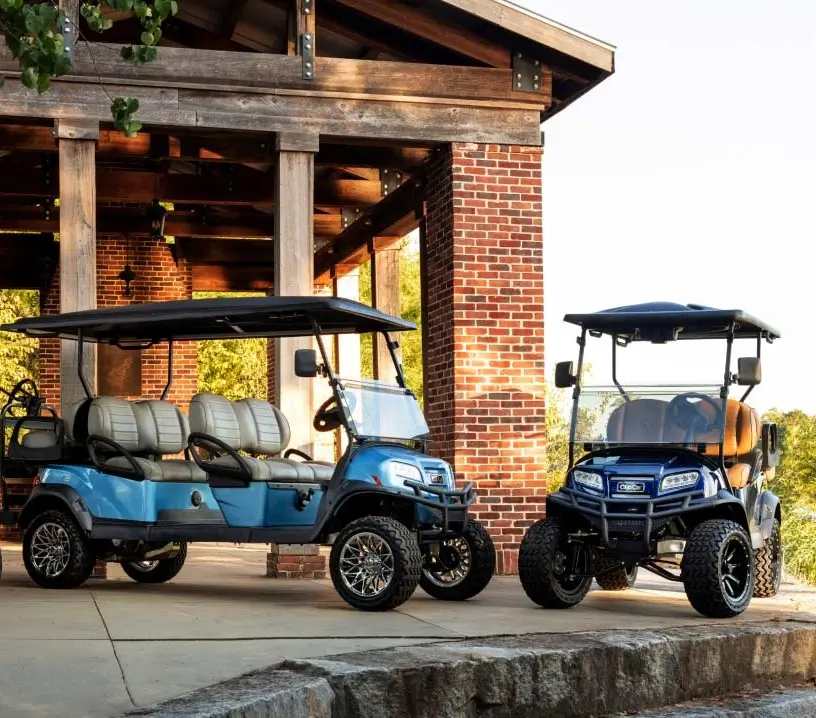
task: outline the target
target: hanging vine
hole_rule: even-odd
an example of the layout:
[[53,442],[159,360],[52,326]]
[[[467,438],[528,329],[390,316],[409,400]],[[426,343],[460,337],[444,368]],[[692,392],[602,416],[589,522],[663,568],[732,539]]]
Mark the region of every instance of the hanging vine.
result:
[[[53,79],[71,71],[70,54],[63,37],[65,16],[55,2],[43,2],[27,3],[22,0],[0,0],[0,31],[14,59],[18,61],[24,86],[40,93],[47,92]],[[114,23],[105,11],[131,12],[139,19],[141,26],[140,42],[122,48],[121,55],[124,59],[139,64],[147,63],[156,59],[158,51],[157,46],[162,36],[162,25],[168,18],[178,12],[178,3],[174,0],[86,0],[80,4],[80,13],[92,31],[100,33],[111,28]],[[115,128],[132,137],[141,129],[142,125],[135,117],[139,107],[138,99],[127,97],[111,97],[111,111]],[[0,87],[4,80],[0,75]]]

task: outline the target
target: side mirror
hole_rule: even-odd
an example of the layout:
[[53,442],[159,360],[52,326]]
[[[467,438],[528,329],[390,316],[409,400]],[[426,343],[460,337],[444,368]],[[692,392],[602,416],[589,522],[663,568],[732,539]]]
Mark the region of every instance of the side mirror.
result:
[[774,469],[779,465],[778,426],[772,422],[767,422],[762,425],[761,439],[762,445],[762,469],[767,472]]
[[573,373],[573,362],[569,361],[565,362],[560,362],[556,364],[555,375],[555,386],[558,388],[568,388],[575,385],[576,381],[576,377]]
[[759,357],[742,357],[738,359],[737,383],[741,386],[755,386],[761,383],[761,362]]
[[319,372],[319,367],[317,361],[316,351],[312,349],[299,349],[295,351],[294,362],[294,369],[296,376],[304,378],[313,378],[317,376]]

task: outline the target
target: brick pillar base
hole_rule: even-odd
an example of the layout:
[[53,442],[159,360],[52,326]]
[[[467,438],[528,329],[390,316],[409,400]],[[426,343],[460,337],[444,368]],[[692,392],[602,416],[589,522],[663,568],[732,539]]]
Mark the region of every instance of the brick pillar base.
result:
[[326,558],[320,554],[318,545],[273,545],[267,556],[267,577],[274,578],[305,579],[324,579],[326,575]]
[[107,579],[107,562],[101,561],[97,561],[92,572],[91,577],[93,579]]

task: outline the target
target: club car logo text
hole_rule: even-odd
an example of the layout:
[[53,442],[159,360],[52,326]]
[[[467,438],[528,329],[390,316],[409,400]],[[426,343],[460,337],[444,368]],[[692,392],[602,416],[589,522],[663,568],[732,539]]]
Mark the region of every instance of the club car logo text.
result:
[[624,493],[640,493],[644,492],[645,488],[645,482],[619,482],[617,485],[617,491]]

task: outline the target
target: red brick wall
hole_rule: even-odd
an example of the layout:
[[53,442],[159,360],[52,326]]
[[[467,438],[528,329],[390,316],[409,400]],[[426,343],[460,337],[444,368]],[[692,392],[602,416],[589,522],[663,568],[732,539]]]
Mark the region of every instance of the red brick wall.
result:
[[430,162],[427,189],[425,267],[427,287],[426,320],[425,408],[433,439],[432,451],[454,463],[458,483],[473,481],[479,495],[473,514],[487,525],[497,546],[500,573],[517,572],[517,546],[526,527],[543,514],[545,490],[543,262],[541,184],[541,147],[457,144],[436,151]]
[[[171,247],[162,239],[130,238],[130,247],[123,236],[98,236],[97,243],[97,306],[101,308],[138,303],[191,298],[192,292],[192,271],[187,261],[174,261]],[[185,410],[191,396],[197,391],[197,360],[195,343],[182,342],[174,346],[174,365],[173,384],[168,399],[176,402]],[[167,347],[165,345],[145,350],[142,354],[142,378],[141,397],[158,398],[167,380]],[[59,340],[40,340],[40,390],[52,405],[59,407]],[[41,313],[46,314],[59,312],[59,269],[57,268],[52,284],[41,295]],[[124,286],[118,276],[128,260],[137,277],[131,285],[131,297],[123,297]]]
[[[49,404],[53,406],[59,411],[60,401],[60,341],[55,339],[40,339],[39,344],[39,381],[38,386],[41,394]],[[59,314],[59,268],[57,265],[51,283],[40,292],[40,311],[41,315]]]

